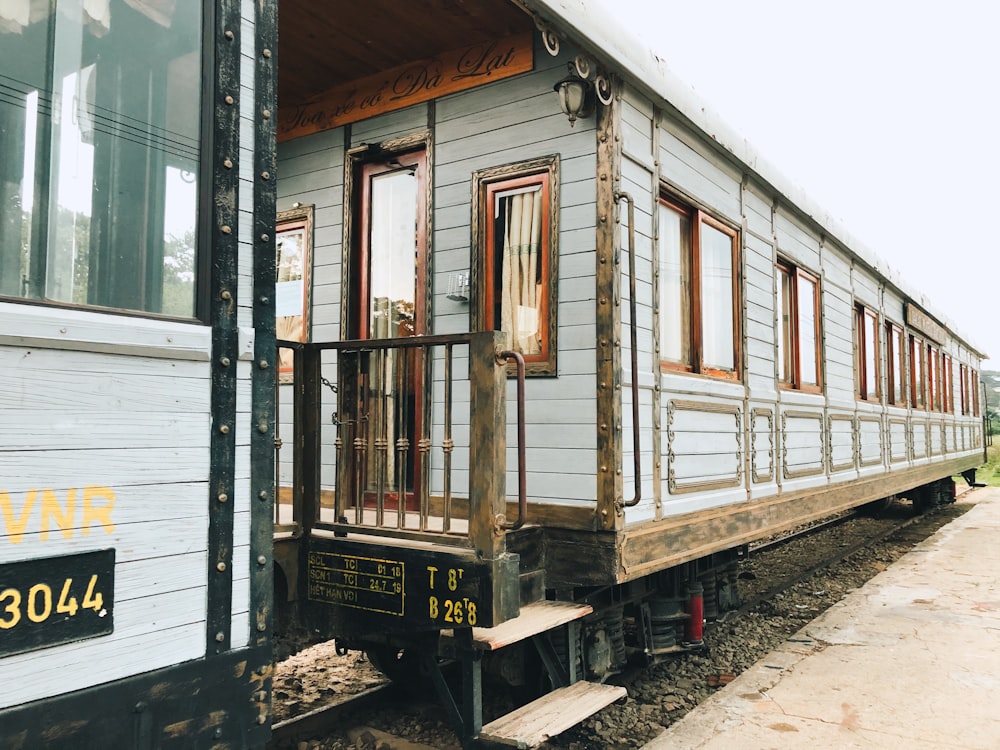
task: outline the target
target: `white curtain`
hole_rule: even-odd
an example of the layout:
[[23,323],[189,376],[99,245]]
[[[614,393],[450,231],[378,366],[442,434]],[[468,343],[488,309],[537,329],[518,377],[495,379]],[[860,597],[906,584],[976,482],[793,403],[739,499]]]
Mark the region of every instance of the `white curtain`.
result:
[[499,198],[505,219],[503,242],[501,301],[501,330],[506,334],[509,347],[527,355],[541,352],[539,325],[539,283],[542,219],[542,192],[539,188],[528,192],[523,192]]

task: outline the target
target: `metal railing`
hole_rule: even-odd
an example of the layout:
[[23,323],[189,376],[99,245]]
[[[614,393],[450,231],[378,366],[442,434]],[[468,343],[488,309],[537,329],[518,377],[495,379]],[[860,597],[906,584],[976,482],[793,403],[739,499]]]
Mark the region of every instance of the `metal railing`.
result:
[[518,384],[518,520],[506,522],[506,358],[518,356],[502,350],[502,334],[483,333],[305,344],[278,342],[295,352],[293,418],[279,396],[279,448],[288,448],[288,430],[294,432],[294,457],[290,489],[287,464],[276,458],[279,481],[276,490],[275,529],[298,536],[318,529],[338,535],[355,534],[426,541],[473,548],[489,555],[497,550],[498,531],[519,527],[525,520],[523,365]]

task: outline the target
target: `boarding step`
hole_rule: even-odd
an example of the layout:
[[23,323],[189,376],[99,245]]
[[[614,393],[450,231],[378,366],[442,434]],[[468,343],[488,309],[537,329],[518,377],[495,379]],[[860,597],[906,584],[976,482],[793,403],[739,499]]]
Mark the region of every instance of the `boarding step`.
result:
[[484,726],[479,736],[480,740],[521,749],[534,748],[549,739],[576,725],[612,703],[628,696],[625,687],[580,681],[569,686],[558,689]]
[[475,627],[472,629],[473,647],[483,651],[493,651],[529,638],[590,614],[594,610],[590,605],[568,602],[542,600],[521,606],[519,616],[492,628]]

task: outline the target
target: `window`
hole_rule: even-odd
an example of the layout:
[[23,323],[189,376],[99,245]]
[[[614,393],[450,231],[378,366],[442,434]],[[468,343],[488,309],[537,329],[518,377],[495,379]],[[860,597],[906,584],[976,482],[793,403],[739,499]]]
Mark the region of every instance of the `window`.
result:
[[[313,206],[298,207],[278,213],[276,219],[276,287],[275,291],[276,337],[280,340],[303,342],[309,341],[310,283],[309,279],[312,260],[312,247]],[[280,362],[279,379],[283,382],[290,382],[293,371],[293,351],[288,349],[281,349],[279,353]]]
[[972,416],[980,417],[980,400],[979,396],[980,390],[979,386],[978,373],[970,368],[969,371],[969,392]]
[[912,408],[921,409],[926,409],[926,375],[926,348],[922,341],[911,334],[909,338],[910,359],[911,363],[910,404]]
[[820,348],[820,298],[818,277],[784,262],[777,265],[778,279],[777,303],[778,319],[778,371],[779,383],[782,387],[821,393],[822,387]]
[[859,399],[869,401],[878,401],[880,394],[880,374],[879,370],[880,360],[880,351],[878,335],[878,314],[862,305],[856,305],[856,319],[857,357],[856,366],[858,394]]
[[661,367],[666,370],[679,370],[738,380],[739,344],[739,286],[737,273],[739,244],[737,231],[699,210],[688,207],[668,198],[661,198],[659,209],[659,311]]
[[557,317],[556,275],[557,257],[558,157],[547,157],[502,167],[478,171],[473,176],[473,191],[478,203],[473,218],[473,239],[482,252],[475,253],[473,271],[478,303],[473,312],[475,330],[503,330],[509,348],[524,355],[527,374],[556,375]]
[[947,413],[954,413],[954,384],[953,382],[954,374],[952,358],[948,355],[942,355],[941,385],[943,393],[943,410]]
[[968,370],[965,364],[959,364],[959,381],[961,415],[967,415],[969,411]]
[[116,308],[182,317],[195,316],[196,237],[201,123],[202,17],[200,0],[178,0],[168,3],[13,3],[25,12],[0,13],[0,45],[4,60],[0,76],[0,251],[0,297]]
[[906,407],[904,394],[906,376],[904,346],[904,335],[902,329],[897,325],[887,321],[886,325],[887,367],[887,400],[889,404]]
[[926,348],[926,363],[927,401],[927,409],[935,411],[940,411],[940,400],[941,396],[940,381],[940,370],[939,351],[933,346],[927,343]]

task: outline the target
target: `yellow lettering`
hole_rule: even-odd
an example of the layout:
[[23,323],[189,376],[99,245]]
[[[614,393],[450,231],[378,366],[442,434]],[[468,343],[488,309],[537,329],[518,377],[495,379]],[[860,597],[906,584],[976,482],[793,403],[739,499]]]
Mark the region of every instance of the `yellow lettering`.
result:
[[65,540],[73,537],[73,524],[76,507],[77,490],[71,487],[67,492],[66,508],[64,512],[53,489],[46,489],[42,491],[40,539],[44,541],[49,539],[49,518],[51,517]]
[[[116,500],[114,491],[108,487],[92,485],[84,488],[83,493],[83,501],[81,525],[83,535],[88,535],[90,531],[90,524],[98,522],[107,534],[112,534],[116,528],[111,516]],[[107,503],[95,507],[92,503],[97,498],[103,499]]]
[[19,516],[15,518],[10,495],[7,491],[0,491],[0,506],[9,539],[12,544],[20,543],[27,528],[30,515],[37,499],[38,491],[33,489],[28,491],[24,505]]

